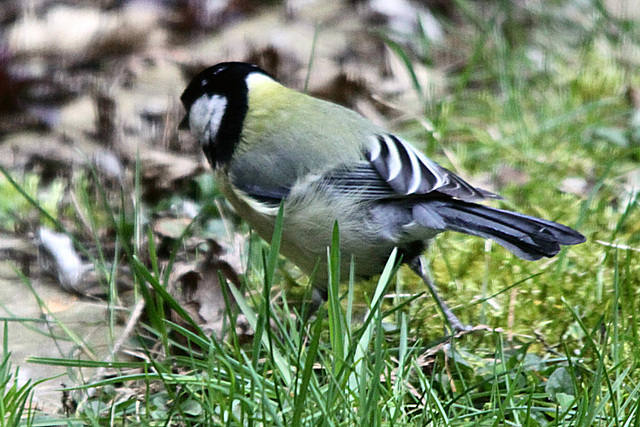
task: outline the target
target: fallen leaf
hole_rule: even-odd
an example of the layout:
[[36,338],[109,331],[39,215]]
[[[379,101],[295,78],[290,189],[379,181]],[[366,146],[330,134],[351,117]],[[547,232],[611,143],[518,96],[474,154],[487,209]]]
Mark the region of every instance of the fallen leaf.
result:
[[[212,334],[219,338],[223,337],[230,325],[228,313],[236,310],[237,306],[230,291],[226,287],[228,283],[219,281],[219,274],[239,288],[241,284],[237,272],[226,262],[220,259],[223,250],[214,240],[208,240],[210,250],[203,259],[196,264],[184,263],[176,263],[171,274],[169,289],[171,293],[190,316],[207,335]],[[239,316],[236,323],[236,332],[241,338],[251,336],[247,323]],[[185,328],[190,328],[190,324],[172,312],[172,319]],[[226,305],[227,299],[231,306]]]

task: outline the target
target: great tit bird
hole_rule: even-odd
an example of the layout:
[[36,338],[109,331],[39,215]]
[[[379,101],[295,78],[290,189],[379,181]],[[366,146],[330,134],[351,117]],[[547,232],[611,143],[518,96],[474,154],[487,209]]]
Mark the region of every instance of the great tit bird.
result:
[[343,264],[341,270],[347,275],[351,258],[355,260],[355,274],[362,278],[380,274],[393,249],[397,248],[404,261],[423,278],[455,330],[465,328],[441,300],[424,272],[421,257],[429,241],[439,233],[450,230],[493,240],[520,258],[533,260],[556,255],[563,245],[574,245],[586,241],[580,233],[562,224],[522,214],[481,205],[474,202],[499,198],[496,194],[471,185],[455,174],[430,159],[412,145],[347,108],[297,92],[282,85],[260,67],[242,62],[224,62],[206,69],[194,77],[180,97],[187,112],[181,125],[187,126],[200,142],[222,192],[240,216],[265,240],[271,239],[279,206],[283,202],[284,218],[281,252],[308,274],[317,268],[316,298],[326,299],[326,251],[331,241],[333,225],[338,221]]

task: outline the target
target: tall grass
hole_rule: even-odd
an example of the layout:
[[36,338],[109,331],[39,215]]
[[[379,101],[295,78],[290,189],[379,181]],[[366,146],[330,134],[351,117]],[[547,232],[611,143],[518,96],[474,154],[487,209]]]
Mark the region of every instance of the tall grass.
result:
[[[30,404],[30,394],[37,383],[16,383],[18,371],[9,364],[6,334],[0,373],[0,409],[5,425],[127,425],[423,425],[640,426],[638,303],[640,282],[638,200],[629,174],[637,169],[638,141],[633,140],[633,108],[624,97],[625,90],[639,85],[640,76],[617,56],[630,39],[637,46],[637,24],[609,17],[602,1],[574,4],[573,14],[553,15],[568,1],[545,5],[549,10],[524,11],[537,25],[521,29],[526,40],[514,39],[512,31],[520,25],[516,2],[501,2],[488,19],[476,3],[458,0],[470,52],[460,72],[450,74],[450,96],[431,100],[411,64],[417,60],[402,42],[387,40],[406,68],[420,105],[419,119],[402,129],[407,138],[427,136],[427,154],[473,181],[489,173],[509,208],[564,222],[579,228],[590,240],[546,262],[530,263],[516,259],[497,247],[466,236],[442,236],[430,249],[433,277],[444,287],[443,295],[466,324],[484,323],[488,327],[454,337],[442,338],[442,322],[431,299],[416,297],[423,289],[393,253],[368,298],[353,278],[346,284],[339,284],[340,255],[337,228],[327,255],[329,272],[329,302],[312,317],[301,315],[286,293],[273,291],[280,286],[282,263],[278,257],[282,223],[281,216],[270,246],[258,255],[244,281],[248,296],[230,284],[224,298],[236,300],[239,312],[228,309],[229,327],[225,338],[207,336],[167,290],[169,276],[183,240],[178,239],[164,270],[148,227],[143,224],[138,182],[133,213],[116,209],[103,190],[97,193],[97,201],[81,190],[81,203],[92,227],[94,243],[100,248],[98,230],[105,217],[115,232],[118,250],[111,261],[99,250],[92,260],[103,275],[111,306],[116,307],[118,262],[129,267],[149,317],[140,330],[138,359],[89,360],[31,357],[30,362],[111,373],[64,389],[79,401],[77,412],[65,419],[49,414],[44,418]],[[2,168],[10,183],[51,223],[63,227]],[[560,191],[567,177],[584,177],[584,191]],[[583,5],[593,12],[590,28],[572,19]],[[248,344],[236,332],[240,320],[248,322],[255,335]],[[186,321],[179,324],[166,319],[169,308]],[[356,310],[363,300],[367,308],[363,317]],[[535,53],[544,56],[540,65],[531,59]],[[148,246],[140,244],[149,233]],[[108,325],[116,323],[113,311]]]
[[[625,335],[620,333],[625,308],[620,300],[630,259],[616,255],[613,295],[598,324],[590,327],[573,307],[565,305],[574,320],[584,347],[580,350],[566,344],[541,354],[531,351],[532,342],[520,339],[508,341],[501,331],[476,333],[425,344],[410,330],[407,309],[417,301],[390,305],[381,298],[390,289],[397,267],[396,254],[392,254],[372,294],[368,311],[361,322],[354,321],[353,305],[355,285],[352,279],[345,288],[339,284],[340,253],[337,227],[328,256],[330,273],[329,303],[308,321],[289,305],[285,293],[274,303],[270,292],[276,278],[282,223],[281,214],[270,247],[263,252],[262,292],[249,301],[230,283],[231,295],[254,332],[253,343],[242,345],[235,329],[238,313],[230,313],[229,335],[223,340],[205,335],[164,288],[162,275],[141,263],[133,254],[128,260],[142,288],[156,291],[139,290],[150,314],[145,333],[155,336],[164,348],[137,362],[122,362],[31,357],[30,362],[75,368],[112,369],[118,374],[68,388],[67,392],[90,391],[67,423],[100,425],[133,422],[146,424],[269,425],[466,425],[470,424],[557,425],[632,425],[637,418],[639,386],[633,375],[636,356]],[[57,425],[60,417],[36,418],[27,405],[31,384],[21,388],[4,386],[3,396],[16,420],[26,425]],[[168,305],[193,325],[188,329],[166,319],[163,312]],[[123,386],[136,393],[116,393]]]

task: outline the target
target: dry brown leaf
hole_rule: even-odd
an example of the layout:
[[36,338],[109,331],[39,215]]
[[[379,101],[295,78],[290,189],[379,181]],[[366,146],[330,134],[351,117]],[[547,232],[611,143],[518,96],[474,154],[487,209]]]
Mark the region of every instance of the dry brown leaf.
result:
[[[208,240],[210,250],[205,258],[196,264],[190,263],[175,263],[170,280],[170,292],[198,325],[207,335],[213,334],[217,337],[222,337],[229,326],[229,319],[227,314],[236,310],[237,306],[230,291],[224,288],[227,284],[219,281],[219,274],[237,287],[241,286],[237,272],[227,263],[219,258],[223,251],[216,242]],[[236,332],[241,338],[250,336],[248,324],[239,316],[236,325]],[[180,318],[173,312],[171,317],[180,325],[189,328],[189,324]],[[226,305],[225,294],[231,306]]]
[[495,180],[497,184],[498,188],[504,187],[510,185],[523,185],[529,182],[531,178],[526,172],[520,169],[513,166],[504,164],[500,166],[495,175]]
[[161,15],[161,10],[143,2],[131,2],[121,9],[113,11],[106,11],[90,7],[72,7],[64,5],[53,6],[41,17],[26,10],[21,19],[9,28],[7,38],[9,49],[18,55],[27,56],[41,55],[62,58],[74,62],[82,61],[110,53],[124,53],[145,48],[152,44],[157,44],[164,39],[162,27],[157,25]]
[[177,239],[181,237],[183,233],[192,221],[190,218],[161,218],[154,222],[153,227],[153,231],[160,236],[165,237],[172,239]]
[[581,177],[567,177],[561,182],[560,186],[560,190],[563,192],[577,195],[582,197],[586,197],[591,189],[592,186],[587,182],[587,180]]
[[43,271],[57,279],[62,288],[70,292],[78,293],[82,293],[87,286],[83,279],[85,275],[92,267],[90,264],[84,263],[75,250],[71,239],[65,234],[55,232],[43,227],[38,230],[36,241],[38,249],[38,261]]
[[153,149],[141,148],[140,153],[141,164],[143,165],[142,177],[145,193],[145,198],[154,200],[163,196],[168,192],[175,192],[182,182],[195,176],[204,170],[202,162],[186,156],[183,154],[174,154]]

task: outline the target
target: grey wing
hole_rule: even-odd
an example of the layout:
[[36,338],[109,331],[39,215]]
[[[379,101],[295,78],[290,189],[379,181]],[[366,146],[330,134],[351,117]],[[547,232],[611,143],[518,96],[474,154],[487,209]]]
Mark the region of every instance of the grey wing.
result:
[[486,190],[474,187],[452,172],[432,161],[412,146],[391,134],[378,134],[365,151],[365,161],[335,169],[323,177],[331,187],[341,192],[358,193],[360,197],[372,199],[392,198],[433,193],[438,193],[462,200],[468,201],[482,199],[499,199],[500,196]]
[[410,144],[391,134],[383,134],[377,136],[375,141],[370,146],[365,154],[368,160],[384,180],[392,187],[394,191],[402,195],[416,195],[430,193],[436,191],[461,200],[468,200],[492,198],[500,198],[500,196],[485,190],[474,187],[455,174],[431,160]]
[[352,164],[344,165],[330,171],[321,177],[320,184],[340,193],[355,195],[359,198],[366,199],[385,199],[399,196],[393,189],[380,175],[370,162],[365,161]]

